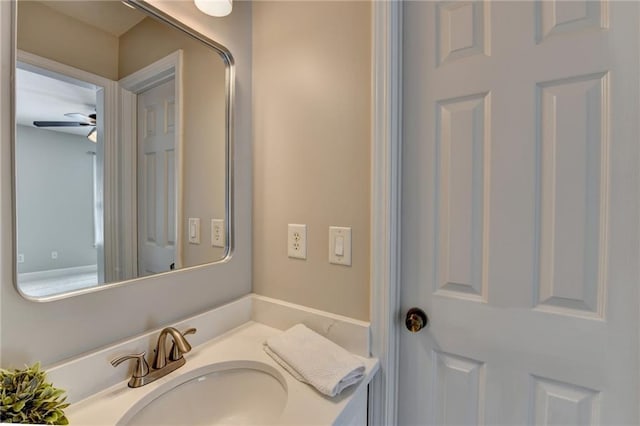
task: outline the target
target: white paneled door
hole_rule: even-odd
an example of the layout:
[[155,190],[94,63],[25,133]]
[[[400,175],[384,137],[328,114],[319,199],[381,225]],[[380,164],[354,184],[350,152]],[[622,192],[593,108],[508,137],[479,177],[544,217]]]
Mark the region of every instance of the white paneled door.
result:
[[400,425],[639,424],[639,389],[638,316],[640,191],[639,178],[639,3],[634,1],[546,1],[534,2],[516,1],[406,2],[404,6],[402,286],[402,309],[419,306],[430,316],[430,327],[414,335],[402,327],[398,408]]
[[139,276],[169,271],[176,260],[176,140],[175,117],[175,83],[173,79],[160,85],[138,94],[138,234],[138,260]]

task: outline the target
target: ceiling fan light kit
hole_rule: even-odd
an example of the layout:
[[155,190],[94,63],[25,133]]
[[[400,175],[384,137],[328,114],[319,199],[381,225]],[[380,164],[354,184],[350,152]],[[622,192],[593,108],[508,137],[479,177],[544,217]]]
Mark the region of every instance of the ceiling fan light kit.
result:
[[97,131],[96,127],[93,127],[87,136],[87,137],[91,142],[96,143],[97,143]]

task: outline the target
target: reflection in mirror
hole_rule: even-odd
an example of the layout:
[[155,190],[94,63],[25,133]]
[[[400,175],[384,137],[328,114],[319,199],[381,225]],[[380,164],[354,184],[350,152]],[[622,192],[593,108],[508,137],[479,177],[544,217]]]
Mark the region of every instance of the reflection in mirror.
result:
[[28,298],[48,300],[100,288],[107,284],[225,259],[230,251],[230,138],[229,133],[232,74],[232,58],[226,49],[201,37],[178,30],[162,20],[167,18],[144,3],[136,2],[158,16],[152,16],[117,1],[17,1],[17,42],[15,84],[15,132],[14,143],[16,250],[16,278],[19,291]]

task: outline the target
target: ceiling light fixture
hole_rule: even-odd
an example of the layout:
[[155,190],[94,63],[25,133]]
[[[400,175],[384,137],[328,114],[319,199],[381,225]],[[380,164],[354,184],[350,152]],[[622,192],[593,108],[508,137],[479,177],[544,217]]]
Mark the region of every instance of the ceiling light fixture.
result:
[[226,16],[231,13],[232,9],[232,0],[193,0],[197,8],[204,13],[211,16],[220,17]]
[[94,128],[88,133],[87,137],[91,142],[96,143],[97,143],[97,132],[96,127],[92,127]]

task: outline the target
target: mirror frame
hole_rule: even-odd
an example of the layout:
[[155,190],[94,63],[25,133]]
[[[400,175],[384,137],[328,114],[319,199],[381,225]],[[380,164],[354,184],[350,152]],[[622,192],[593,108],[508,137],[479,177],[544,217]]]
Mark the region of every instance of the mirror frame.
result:
[[123,3],[129,5],[164,24],[182,32],[214,50],[223,60],[225,67],[225,123],[227,130],[225,137],[225,148],[226,152],[225,165],[225,233],[226,243],[224,255],[221,259],[212,262],[186,267],[176,270],[159,273],[147,276],[101,284],[96,286],[43,297],[33,297],[22,292],[18,284],[17,245],[16,162],[16,70],[18,53],[17,46],[17,0],[11,0],[11,19],[12,23],[11,36],[11,62],[10,77],[11,81],[10,100],[10,118],[12,125],[10,130],[12,191],[11,198],[12,205],[13,273],[13,281],[15,289],[21,297],[34,302],[49,302],[100,291],[135,283],[141,280],[147,280],[155,277],[178,273],[195,268],[200,268],[229,262],[234,252],[234,148],[234,137],[233,120],[235,84],[235,62],[231,53],[225,46],[211,39],[143,0],[124,0]]

